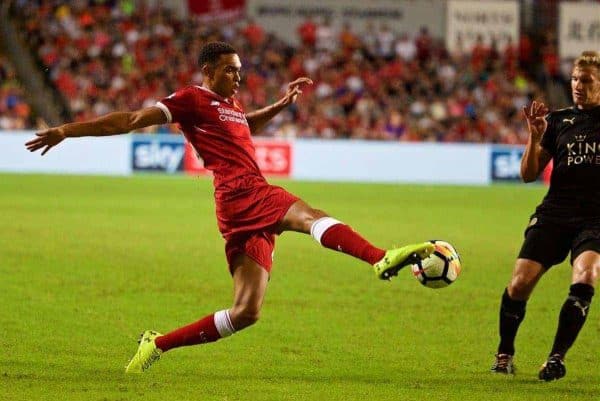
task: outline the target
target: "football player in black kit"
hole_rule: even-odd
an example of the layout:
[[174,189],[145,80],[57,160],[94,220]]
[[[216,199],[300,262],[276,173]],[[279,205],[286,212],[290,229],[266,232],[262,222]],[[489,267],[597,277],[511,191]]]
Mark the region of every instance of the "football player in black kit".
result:
[[525,238],[513,271],[511,279],[502,296],[499,321],[500,342],[492,372],[514,374],[513,356],[515,352],[514,341],[520,324],[524,319],[527,301],[538,281],[551,266],[561,263],[569,253],[572,267],[572,281],[569,292],[560,312],[553,346],[545,363],[541,366],[538,376],[541,380],[549,381],[561,378],[567,373],[564,362],[565,355],[575,340],[587,317],[595,286],[600,275],[600,53],[586,50],[574,63],[571,79],[573,107],[549,113],[545,105],[534,101],[531,106],[523,109],[529,132],[529,138],[521,163],[521,175],[524,182],[534,182],[549,162],[554,161],[548,193],[531,217],[525,232]]

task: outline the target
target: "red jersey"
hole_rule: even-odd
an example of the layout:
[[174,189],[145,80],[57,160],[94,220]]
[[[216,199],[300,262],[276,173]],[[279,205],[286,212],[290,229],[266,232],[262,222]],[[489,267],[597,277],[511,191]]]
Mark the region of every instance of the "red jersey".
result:
[[225,248],[230,271],[237,256],[241,254],[247,255],[268,271],[271,269],[275,235],[279,233],[279,223],[289,209],[299,198],[276,186],[269,185],[261,174],[255,158],[255,150],[251,137],[251,133],[243,109],[235,99],[226,99],[207,89],[197,86],[188,86],[174,93],[156,104],[165,114],[170,122],[178,123],[187,139],[204,161],[205,167],[213,172],[215,189],[216,213],[219,229],[226,241]]
[[198,86],[188,86],[159,101],[156,105],[163,110],[170,123],[178,123],[187,139],[204,162],[204,167],[213,172],[214,178],[214,184],[217,191],[250,187],[259,182],[266,182],[261,173],[255,158],[255,150],[251,137],[251,133],[241,105],[233,98],[226,99],[208,89]]

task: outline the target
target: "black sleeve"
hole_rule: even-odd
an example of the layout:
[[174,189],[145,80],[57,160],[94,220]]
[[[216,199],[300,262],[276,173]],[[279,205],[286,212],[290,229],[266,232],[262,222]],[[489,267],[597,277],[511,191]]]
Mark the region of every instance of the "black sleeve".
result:
[[548,125],[546,130],[542,137],[541,141],[541,145],[550,155],[555,156],[556,152],[556,139],[557,137],[555,119],[553,113],[550,113],[545,117],[548,122]]

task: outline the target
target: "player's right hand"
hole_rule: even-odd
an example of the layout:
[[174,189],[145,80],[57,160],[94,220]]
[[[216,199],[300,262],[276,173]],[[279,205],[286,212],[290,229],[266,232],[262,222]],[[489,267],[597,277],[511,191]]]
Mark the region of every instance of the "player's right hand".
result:
[[548,125],[548,123],[545,117],[549,110],[544,103],[540,102],[533,101],[530,107],[524,106],[523,109],[523,113],[527,122],[528,128],[532,141],[536,142],[540,141]]
[[46,153],[52,148],[64,140],[66,136],[63,131],[59,126],[55,128],[49,128],[42,131],[36,133],[36,138],[33,139],[25,143],[25,145],[30,152],[34,152],[42,148],[44,148],[41,154],[42,156]]

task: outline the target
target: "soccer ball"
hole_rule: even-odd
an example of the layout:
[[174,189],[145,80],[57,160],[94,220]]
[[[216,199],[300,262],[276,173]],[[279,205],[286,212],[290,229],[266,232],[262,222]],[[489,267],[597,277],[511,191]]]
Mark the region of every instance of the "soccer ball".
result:
[[434,244],[435,250],[428,258],[421,260],[417,263],[412,265],[412,271],[414,275],[419,281],[423,285],[430,288],[442,288],[447,286],[454,282],[458,276],[461,270],[461,262],[459,254],[453,246],[447,242],[440,240],[429,241]]

